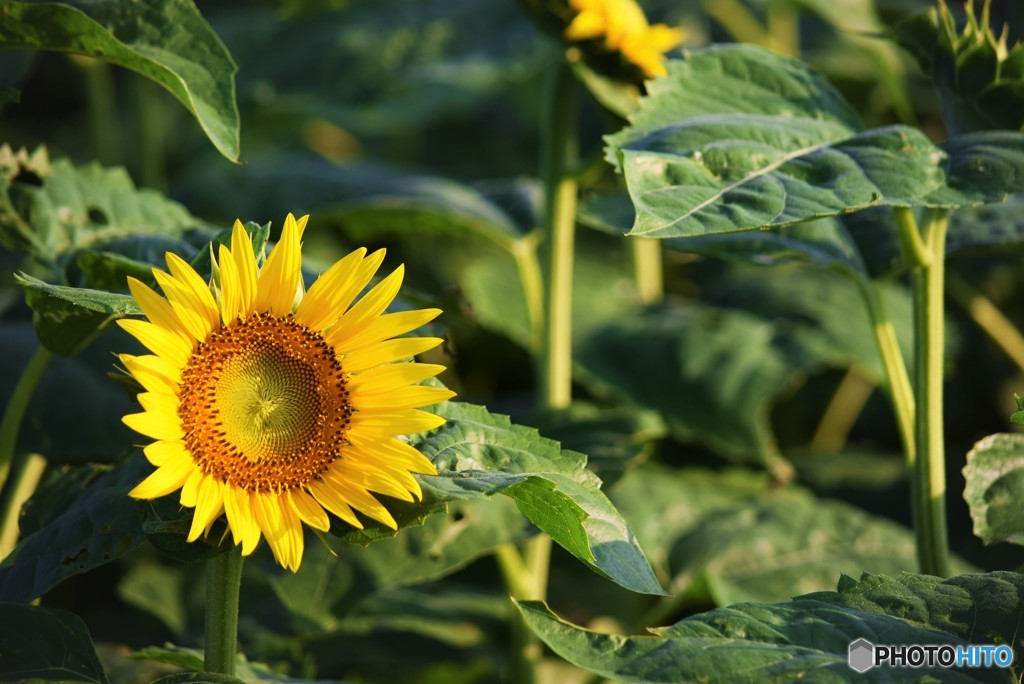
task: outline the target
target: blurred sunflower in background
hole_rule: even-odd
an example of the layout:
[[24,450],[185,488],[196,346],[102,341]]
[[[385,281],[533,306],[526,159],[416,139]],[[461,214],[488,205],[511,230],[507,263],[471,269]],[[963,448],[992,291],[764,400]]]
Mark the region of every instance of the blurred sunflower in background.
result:
[[569,0],[569,5],[576,13],[564,32],[565,39],[571,42],[586,41],[603,38],[607,50],[620,53],[627,61],[640,68],[647,78],[666,75],[665,53],[681,44],[685,37],[685,30],[661,24],[650,25],[641,7],[633,0]]
[[401,266],[356,301],[381,265],[385,251],[356,250],[333,265],[304,293],[300,242],[308,217],[297,220],[289,213],[280,240],[259,268],[249,233],[236,221],[229,246],[220,245],[211,285],[177,254],[166,254],[169,271],[152,270],[163,297],[138,279],[129,279],[130,291],[148,320],[123,320],[118,323],[153,353],[148,355],[120,355],[125,368],[146,390],[137,396],[144,411],[123,417],[128,427],[156,441],[143,449],[155,470],[129,493],[139,499],[153,499],[180,490],[180,504],[196,509],[187,541],[196,541],[224,513],[235,544],[250,555],[264,536],[279,564],[295,572],[303,556],[303,523],[323,532],[330,528],[329,512],[356,528],[364,527],[356,511],[395,529],[398,524],[374,493],[411,501],[423,496],[413,473],[436,474],[433,464],[415,448],[395,437],[438,428],[445,419],[420,409],[450,398],[455,393],[443,388],[416,384],[441,372],[444,366],[401,361],[441,344],[437,337],[398,337],[434,319],[441,311],[430,309],[385,314],[404,278]]

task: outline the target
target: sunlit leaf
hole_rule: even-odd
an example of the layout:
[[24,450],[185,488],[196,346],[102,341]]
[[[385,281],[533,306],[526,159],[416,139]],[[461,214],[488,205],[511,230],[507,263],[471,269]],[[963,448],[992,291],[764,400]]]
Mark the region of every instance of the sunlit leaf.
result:
[[511,424],[505,417],[489,413],[483,408],[451,401],[438,411],[449,420],[444,426],[430,433],[415,446],[433,460],[439,472],[439,476],[422,478],[425,496],[435,500],[473,499],[500,493],[510,496],[533,523],[594,571],[633,591],[661,594],[662,590],[631,531],[600,488],[601,481],[585,467],[585,456],[560,449],[557,443],[542,437],[534,430]]
[[987,544],[1006,541],[1024,546],[1024,508],[1020,504],[1024,489],[1024,435],[1000,433],[988,436],[976,443],[967,456],[967,463],[963,470],[966,484],[963,496],[969,505],[975,533]]
[[47,163],[45,153],[37,152],[31,164],[27,159],[11,154],[8,147],[6,154],[0,148],[0,245],[23,253],[46,264],[58,265],[61,259],[79,249],[102,249],[109,243],[135,239],[139,236],[161,236],[165,238],[180,238],[188,228],[200,225],[181,205],[152,190],[137,188],[122,168],[105,168],[95,163],[76,167],[64,158]]
[[932,206],[953,207],[1001,201],[1009,194],[1024,190],[1024,134],[1002,131],[962,135],[936,147],[920,130],[900,125],[864,131],[852,109],[829,83],[803,63],[750,46],[724,45],[693,52],[686,61],[669,61],[669,77],[655,80],[628,128],[609,137],[609,159],[621,170],[638,213],[631,234],[662,238],[696,236],[784,226],[814,218],[837,215],[876,206]]
[[0,30],[0,48],[25,48],[75,53],[126,67],[160,84],[174,95],[195,117],[212,143],[227,158],[237,162],[239,155],[239,120],[235,96],[234,75],[237,68],[226,48],[190,0],[140,0],[127,7],[117,0],[69,0],[65,2],[27,2],[20,0],[5,0],[0,4],[4,17]]

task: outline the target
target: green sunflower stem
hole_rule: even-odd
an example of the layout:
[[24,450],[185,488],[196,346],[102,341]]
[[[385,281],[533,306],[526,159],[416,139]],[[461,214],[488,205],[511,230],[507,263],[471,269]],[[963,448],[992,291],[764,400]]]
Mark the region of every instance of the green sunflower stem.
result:
[[545,185],[546,272],[544,308],[544,334],[542,338],[539,405],[546,410],[566,408],[571,403],[571,378],[573,254],[577,195],[577,183],[574,175],[578,154],[576,123],[577,90],[571,68],[564,60],[553,75],[543,143],[543,177]]
[[863,297],[866,303],[874,337],[883,364],[886,388],[893,406],[908,470],[912,471],[915,467],[916,459],[915,424],[915,399],[907,368],[892,321],[882,299],[877,284],[866,278],[859,278],[858,282]]
[[[545,186],[545,209],[543,254],[545,267],[540,275],[543,279],[543,308],[540,324],[540,344],[538,363],[538,409],[547,411],[567,408],[571,402],[572,364],[572,332],[571,328],[574,238],[577,196],[576,168],[578,160],[577,121],[577,88],[569,62],[562,61],[552,75],[544,119],[542,146],[542,175]],[[542,533],[527,542],[522,552],[510,546],[499,548],[496,558],[510,592],[518,599],[543,600],[546,595],[552,539]],[[535,670],[542,651],[539,643],[520,618],[515,617],[512,625],[513,639],[509,680],[521,684],[530,684],[536,680]],[[536,272],[527,270],[524,288],[529,301],[539,290]],[[518,263],[522,274],[525,258]]]
[[35,389],[52,355],[48,350],[41,346],[35,351],[22,372],[0,420],[0,485],[5,481],[16,447],[18,435],[23,418]]
[[237,635],[239,596],[243,560],[239,546],[233,548],[207,561],[206,580],[206,590],[205,647],[204,668],[205,672],[234,675],[237,656]]
[[628,243],[633,258],[634,278],[640,302],[645,305],[656,304],[662,300],[664,293],[662,250],[659,240],[651,238],[629,238]]
[[945,465],[943,423],[944,280],[945,246],[949,210],[926,210],[919,229],[909,210],[897,210],[897,216],[905,258],[913,268],[914,318],[914,375],[916,459],[911,474],[914,520],[919,566],[922,573],[943,576],[949,575],[949,555],[945,500]]

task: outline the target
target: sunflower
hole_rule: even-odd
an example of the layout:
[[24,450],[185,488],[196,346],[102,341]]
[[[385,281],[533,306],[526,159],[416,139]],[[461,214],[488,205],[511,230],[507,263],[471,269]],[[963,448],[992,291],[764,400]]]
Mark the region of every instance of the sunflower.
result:
[[570,6],[578,12],[565,31],[565,39],[572,41],[590,40],[604,36],[606,48],[621,53],[626,60],[639,67],[648,78],[667,74],[664,62],[666,52],[682,43],[686,34],[682,28],[673,28],[663,24],[650,25],[641,7],[633,0],[570,0]]
[[357,512],[397,530],[396,522],[374,493],[411,501],[423,496],[413,473],[436,474],[433,464],[417,450],[397,437],[439,427],[445,420],[421,409],[454,396],[448,389],[416,384],[443,371],[444,366],[401,361],[439,345],[436,337],[397,338],[438,316],[437,308],[385,314],[404,278],[402,265],[355,301],[381,265],[384,249],[368,255],[362,248],[339,260],[303,292],[300,242],[308,217],[297,220],[289,213],[279,241],[259,268],[248,232],[236,220],[229,247],[220,245],[211,285],[176,254],[166,253],[169,272],[152,269],[163,296],[138,280],[129,278],[130,291],[148,320],[117,321],[153,354],[119,356],[125,368],[146,390],[137,396],[144,411],[122,418],[131,429],[155,440],[143,450],[155,470],[129,493],[135,498],[152,499],[180,490],[180,504],[195,509],[188,542],[206,534],[223,512],[235,545],[241,545],[243,555],[251,554],[263,536],[280,564],[296,572],[303,556],[303,523],[321,532],[330,529],[329,512],[358,529],[364,527]]

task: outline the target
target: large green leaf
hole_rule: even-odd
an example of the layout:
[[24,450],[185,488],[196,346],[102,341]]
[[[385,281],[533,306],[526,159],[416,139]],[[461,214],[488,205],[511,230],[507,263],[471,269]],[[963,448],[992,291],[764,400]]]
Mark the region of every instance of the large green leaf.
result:
[[[613,490],[612,497],[646,549],[657,571],[678,601],[725,605],[742,601],[772,601],[831,586],[837,573],[873,572],[895,574],[917,566],[913,534],[903,526],[839,501],[818,498],[802,487],[773,487],[766,476],[733,469],[718,473],[696,469],[671,469],[649,464],[630,472]],[[971,567],[958,561],[958,570],[967,571]]]
[[1024,435],[999,433],[989,436],[977,442],[967,455],[967,463],[963,470],[966,481],[964,497],[969,505],[975,533],[987,544],[1005,541],[1024,546],[1024,508],[1021,504],[1024,493]]
[[212,143],[228,160],[237,161],[239,156],[239,119],[235,95],[234,75],[237,68],[227,50],[191,0],[137,0],[128,5],[118,0],[69,0],[65,2],[30,2],[19,0],[1,0],[0,5],[4,20],[0,28],[0,48],[20,48],[60,51],[88,56],[128,68],[160,84],[169,91],[193,114]]
[[601,481],[585,467],[586,456],[559,448],[558,443],[540,436],[535,430],[511,424],[506,417],[489,413],[483,407],[451,401],[437,411],[449,422],[416,442],[416,447],[435,462],[439,476],[421,478],[426,500],[443,501],[479,498],[501,493],[512,498],[523,513],[538,527],[594,571],[633,591],[658,594],[663,592],[633,534],[610,501],[600,490]]
[[142,525],[145,515],[146,503],[128,497],[127,493],[142,477],[147,466],[144,458],[137,456],[112,469],[83,466],[58,476],[53,482],[39,490],[27,504],[21,519],[22,540],[0,566],[0,600],[27,602],[40,596],[60,581],[108,563],[139,545],[143,539]]
[[[0,148],[0,245],[21,252],[48,265],[63,265],[69,255],[82,249],[103,250],[105,245],[144,235],[167,238],[181,238],[187,229],[200,224],[181,205],[152,190],[138,189],[123,168],[106,168],[94,163],[79,167],[64,158],[48,163],[44,152],[37,151],[30,159],[25,153],[14,154],[7,148]],[[113,251],[124,253],[124,245]]]
[[994,669],[947,670],[938,667],[903,670],[877,667],[855,676],[847,662],[849,644],[862,637],[875,644],[929,644],[1004,643],[1014,647],[1020,660],[1019,620],[1024,592],[1024,580],[1020,574],[1004,572],[948,578],[904,574],[895,579],[865,574],[859,582],[844,577],[837,592],[822,592],[799,597],[787,603],[768,604],[744,603],[693,616],[647,636],[617,636],[588,631],[557,618],[542,602],[519,602],[526,623],[547,645],[568,661],[608,678],[631,682],[719,681],[748,682],[786,682],[798,679],[826,682],[860,681],[879,682],[907,681],[1006,682],[1017,680],[1011,671]]
[[14,603],[0,603],[0,678],[4,681],[24,681],[30,679],[87,682],[107,684],[107,678],[97,655],[87,627],[79,617],[68,611]]
[[608,138],[610,159],[622,172],[638,214],[631,234],[663,238],[715,234],[783,226],[814,218],[841,214],[876,206],[959,206],[1004,200],[1007,194],[1024,191],[1024,134],[1002,131],[959,136],[938,148],[921,131],[901,125],[863,131],[856,115],[835,89],[805,64],[751,46],[717,46],[692,53],[686,61],[669,61],[669,77],[655,80],[628,128]]

